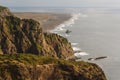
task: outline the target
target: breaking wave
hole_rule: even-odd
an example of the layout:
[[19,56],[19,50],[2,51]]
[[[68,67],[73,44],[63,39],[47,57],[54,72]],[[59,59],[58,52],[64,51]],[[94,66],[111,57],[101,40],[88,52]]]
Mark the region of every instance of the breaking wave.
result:
[[[86,52],[83,52],[80,48],[76,47],[73,47],[73,49],[74,53],[75,51],[74,56],[78,57],[90,55]],[[76,42],[75,45],[77,44]]]
[[74,53],[74,56],[78,57],[90,55],[88,53],[84,52],[77,52],[79,53]]
[[71,43],[72,46],[78,45],[78,43]]
[[72,26],[75,22],[78,18],[79,20],[79,18],[81,14],[82,13],[76,13],[78,14],[74,14],[70,15],[72,16],[70,19],[59,25],[53,30],[51,32],[61,31],[65,30],[67,30],[63,28],[67,26]]
[[73,47],[73,51],[81,51],[81,49],[77,47]]

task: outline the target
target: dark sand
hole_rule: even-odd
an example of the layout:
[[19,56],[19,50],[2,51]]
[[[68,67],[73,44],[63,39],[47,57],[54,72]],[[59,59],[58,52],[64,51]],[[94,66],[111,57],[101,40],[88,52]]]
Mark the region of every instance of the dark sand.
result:
[[13,14],[18,17],[24,19],[22,18],[29,19],[33,19],[39,22],[40,22],[41,26],[42,26],[44,31],[48,31],[53,29],[65,21],[69,20],[71,17],[71,15],[69,14],[64,14],[50,13],[40,13],[26,12],[20,12],[22,13],[18,12]]

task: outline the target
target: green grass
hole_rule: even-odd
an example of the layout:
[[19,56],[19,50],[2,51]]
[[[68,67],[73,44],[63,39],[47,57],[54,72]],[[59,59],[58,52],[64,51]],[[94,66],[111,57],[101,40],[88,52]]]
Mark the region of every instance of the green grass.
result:
[[57,59],[52,57],[44,56],[42,56],[31,54],[17,53],[19,54],[8,54],[0,55],[0,63],[8,61],[10,62],[15,61],[27,64],[50,64],[54,63],[54,64],[58,63],[61,64],[72,65],[76,66],[80,64],[81,65],[82,64],[86,64],[87,65],[88,64],[89,66],[89,63],[82,61],[77,62],[73,61],[69,61],[61,59]]
[[22,63],[31,65],[35,64],[35,65],[50,64],[57,64],[66,65],[70,65],[77,66],[82,63],[83,64],[87,64],[87,63],[82,61],[78,62],[73,61],[69,61],[61,59],[57,59],[52,57],[42,56],[35,55],[31,54],[26,54],[20,53],[18,54],[8,54],[0,55],[0,64],[8,62],[12,63],[13,62]]
[[8,54],[0,55],[0,65],[3,64],[17,64],[15,65],[20,64],[21,64],[21,63],[25,65],[36,65],[51,64],[58,64],[59,65],[62,70],[63,68],[63,72],[65,68],[66,70],[67,65],[68,66],[72,67],[73,65],[73,67],[76,71],[80,69],[78,68],[89,67],[90,67],[90,63],[85,62],[81,61],[80,62],[70,61],[65,60],[61,59],[57,59],[52,57],[41,56],[30,54],[26,54],[21,53],[17,54]]
[[26,64],[32,64],[30,65],[35,64],[43,64],[56,63],[58,60],[54,58],[50,57],[41,56],[30,54],[24,54],[18,53],[20,54],[10,54],[0,55],[0,63],[9,62],[18,62]]
[[0,55],[0,68],[2,71],[2,67],[5,71],[4,65],[12,66],[12,68],[11,67],[10,70],[12,69],[12,72],[14,69],[13,67],[17,66],[15,67],[17,68],[21,66],[19,65],[23,66],[22,65],[30,66],[39,65],[51,64],[56,65],[56,68],[57,66],[61,74],[72,76],[73,74],[77,74],[79,73],[83,75],[85,77],[91,80],[93,80],[91,79],[97,80],[95,79],[97,75],[98,77],[100,74],[103,79],[104,80],[106,80],[105,76],[103,75],[105,74],[102,74],[102,70],[95,64],[82,61],[77,62],[73,61],[69,61],[61,59],[51,58],[53,57],[39,56],[31,54],[24,54],[20,53],[22,54],[12,54]]

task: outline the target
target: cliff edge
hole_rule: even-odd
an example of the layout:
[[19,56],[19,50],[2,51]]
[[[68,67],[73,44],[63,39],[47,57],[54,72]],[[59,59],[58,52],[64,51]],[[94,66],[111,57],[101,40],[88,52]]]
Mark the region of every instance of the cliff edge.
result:
[[73,55],[73,50],[70,43],[69,43],[67,39],[59,35],[51,33],[44,33],[41,26],[37,21],[30,19],[21,19],[17,17],[16,17],[9,12],[9,9],[0,6],[0,55],[0,80],[106,80],[104,73],[100,67],[95,64],[81,61],[77,62],[73,61],[68,61],[64,59],[72,55]]
[[[26,53],[30,53],[39,55],[50,56],[58,58],[65,58],[69,56],[73,55],[73,51],[71,45],[68,41],[67,39],[63,38],[63,37],[56,34],[50,33],[51,34],[43,33],[43,31],[41,25],[37,21],[30,19],[21,19],[17,17],[11,15],[11,13],[7,11],[9,10],[7,9],[3,9],[0,15],[1,16],[0,19],[0,54],[9,54]],[[10,14],[6,14],[6,13],[10,13]],[[7,12],[4,12],[5,11]],[[52,40],[53,39],[55,40]]]
[[11,55],[1,55],[0,58],[0,80],[106,80],[105,76],[101,68],[96,65],[96,64],[84,62],[83,61],[77,62],[71,61],[67,61],[60,59],[56,59],[51,57],[39,56],[28,54],[13,54]]

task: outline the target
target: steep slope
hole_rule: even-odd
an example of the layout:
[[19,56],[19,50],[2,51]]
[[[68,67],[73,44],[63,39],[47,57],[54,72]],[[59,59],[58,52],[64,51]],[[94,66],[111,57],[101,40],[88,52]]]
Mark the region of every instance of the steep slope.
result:
[[[70,43],[69,43],[67,39],[63,37],[56,34],[50,33],[43,33],[43,32],[42,28],[38,22],[31,19],[21,19],[14,16],[4,7],[0,7],[1,10],[0,11],[2,11],[0,15],[0,54],[3,54],[1,55],[0,56],[0,80],[106,80],[104,73],[100,67],[95,64],[81,61],[79,62],[78,62],[63,60],[67,57],[73,55],[73,50]],[[8,11],[3,12],[5,8]],[[32,55],[35,54],[37,55]]]
[[66,61],[60,59],[56,59],[49,57],[45,57],[27,54],[20,54],[22,55],[17,54],[15,55],[6,55],[0,56],[0,80],[106,80],[105,76],[101,68],[99,68],[96,64],[84,62],[82,61],[78,62],[74,62]]
[[[44,35],[42,28],[38,22],[31,19],[21,19],[11,15],[12,14],[10,14],[3,16],[2,15],[4,14],[0,14],[1,15],[0,20],[0,54],[7,54],[24,53],[30,53],[39,55],[52,56],[58,58],[56,57],[61,58],[65,58],[72,55],[73,53],[73,49],[72,51],[71,44],[66,40],[68,39],[63,38],[63,37],[56,34],[52,34],[52,32],[50,35],[55,37],[56,39],[55,38],[54,42],[57,42],[55,47],[47,42],[50,42],[53,43],[53,41],[51,42],[51,39],[49,39],[50,37],[46,35]],[[57,51],[56,50],[56,46],[62,48]],[[63,44],[65,43],[59,40],[65,40],[66,42],[65,44]],[[63,45],[58,45],[61,44]]]
[[[45,39],[48,45],[51,45],[54,50],[57,54],[55,54],[61,58],[64,57],[65,60],[65,57],[69,57],[71,52],[73,52],[73,50],[70,43],[69,43],[67,39],[59,35],[51,33],[44,33]],[[69,54],[68,55],[68,53],[69,53]]]

